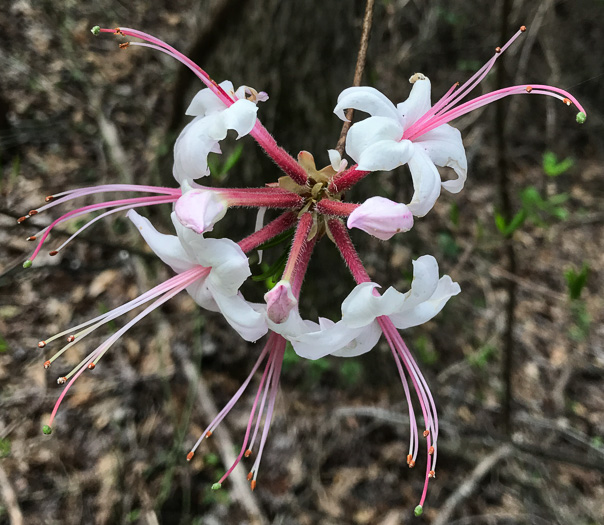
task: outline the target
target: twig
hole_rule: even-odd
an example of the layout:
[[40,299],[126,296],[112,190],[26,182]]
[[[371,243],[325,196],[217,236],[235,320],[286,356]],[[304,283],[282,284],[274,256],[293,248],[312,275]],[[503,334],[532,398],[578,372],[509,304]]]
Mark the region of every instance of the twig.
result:
[[[482,431],[470,427],[456,428],[463,437],[463,446],[461,450],[448,449],[445,441],[439,445],[444,451],[451,454],[462,454],[475,446],[494,447],[510,446],[517,450],[528,454],[534,458],[541,458],[578,466],[604,473],[604,458],[599,454],[586,454],[584,450],[576,453],[568,447],[545,447],[541,444],[517,441],[504,434],[486,434]],[[408,420],[395,411],[388,410],[367,406],[354,406],[352,407],[343,407],[334,412],[334,417],[349,417],[353,416],[373,417],[396,427],[408,428]],[[439,417],[443,428],[455,428],[456,424],[443,417]],[[478,440],[474,436],[484,436]]]
[[[199,375],[195,366],[183,349],[174,347],[174,353],[181,363],[185,375],[190,383],[196,387],[198,406],[205,419],[210,420],[214,419],[218,412],[211,393],[203,377]],[[254,496],[249,487],[241,468],[236,468],[229,476],[230,487],[233,498],[241,503],[248,515],[253,525],[267,525],[268,521],[262,512]],[[214,431],[211,438],[216,440],[216,444],[221,458],[225,466],[233,464],[236,458],[234,452],[235,446],[228,430],[222,425]]]
[[[502,423],[505,432],[510,436],[512,431],[512,381],[513,359],[513,337],[515,317],[516,297],[516,282],[508,279],[507,288],[506,327],[504,337],[502,367],[502,372],[504,387],[504,396],[502,404]],[[497,140],[499,182],[501,200],[502,214],[506,221],[510,221],[513,215],[509,186],[508,169],[505,141],[505,110],[500,101],[496,108],[496,115],[495,128]],[[508,30],[508,21],[511,8],[511,0],[504,0],[502,4],[500,34],[501,42],[505,41]],[[504,241],[507,254],[509,274],[515,275],[518,268],[513,241],[510,237]],[[500,89],[505,85],[505,71],[503,67],[503,60],[500,60],[497,67],[497,84]]]
[[441,507],[439,513],[431,524],[434,525],[445,525],[450,523],[450,519],[456,508],[460,505],[477,490],[481,481],[498,463],[509,456],[513,452],[513,447],[507,444],[501,446],[483,459],[478,464],[467,479],[450,495]]
[[[361,81],[365,66],[369,39],[372,24],[374,0],[367,0],[363,24],[362,32],[353,81],[353,86],[360,86]],[[348,109],[345,114],[347,120],[343,124],[340,136],[335,149],[342,155],[344,151],[344,147],[348,131],[352,124],[353,109]]]
[[17,498],[13,488],[2,466],[0,466],[0,492],[5,503],[10,519],[11,525],[23,525],[23,516],[19,507]]

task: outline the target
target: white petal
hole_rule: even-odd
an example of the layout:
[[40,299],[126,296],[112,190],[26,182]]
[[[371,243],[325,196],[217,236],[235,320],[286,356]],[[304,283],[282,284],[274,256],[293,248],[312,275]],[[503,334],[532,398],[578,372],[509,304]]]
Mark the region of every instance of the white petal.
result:
[[378,116],[390,118],[398,122],[398,115],[394,104],[383,94],[375,88],[365,86],[351,87],[344,90],[339,95],[334,112],[340,119],[347,120],[343,111],[350,108],[366,112],[373,116]]
[[338,150],[333,149],[329,149],[328,152],[329,157],[331,166],[334,171],[337,172],[340,170],[341,162],[342,164],[342,159],[340,154]]
[[389,171],[410,161],[413,154],[413,144],[407,140],[403,140],[399,142],[390,140],[384,140],[371,145],[365,149],[358,160],[358,169],[365,171]]
[[287,319],[281,323],[275,323],[269,318],[267,318],[267,324],[272,331],[281,335],[285,338],[291,341],[292,339],[304,334],[320,330],[320,326],[316,323],[307,320],[303,320],[300,315],[298,309],[291,310]]
[[334,352],[330,355],[341,357],[355,357],[363,354],[373,349],[379,340],[382,334],[382,330],[378,323],[375,321],[363,328],[363,329],[359,335],[347,345],[341,349]]
[[442,182],[442,186],[452,193],[457,193],[463,188],[467,175],[467,161],[460,131],[448,124],[445,124],[426,133],[413,141],[416,145],[423,148],[434,163],[438,166],[451,168],[457,173],[457,179]]
[[238,100],[224,112],[225,121],[228,128],[237,131],[238,135],[237,139],[250,133],[256,122],[256,118],[258,107],[252,102],[248,100]]
[[202,266],[211,267],[212,269],[207,281],[211,283],[211,287],[221,290],[226,295],[235,295],[243,283],[251,274],[248,260],[241,248],[234,242],[229,239],[224,238],[220,239],[203,239],[202,249],[197,254],[197,260]]
[[343,349],[363,332],[364,327],[352,329],[341,321],[327,325],[322,319],[322,325],[320,329],[312,332],[289,338],[296,353],[304,358],[311,359],[318,359],[332,353]]
[[209,152],[216,151],[217,141],[209,137],[207,133],[209,120],[215,118],[211,116],[209,117],[197,117],[185,127],[179,136],[175,144],[174,151],[174,157],[173,174],[176,180],[180,183],[187,179],[195,179],[209,175],[210,171],[207,164],[207,159]]
[[401,309],[405,300],[405,296],[397,291],[393,288],[389,288],[383,295],[374,295],[374,289],[380,285],[369,282],[357,285],[342,303],[342,321],[350,328],[360,328],[366,326],[375,320],[377,316],[388,315]]
[[405,309],[409,309],[429,299],[434,293],[438,285],[439,279],[439,270],[437,261],[432,255],[424,255],[413,261],[413,277],[410,291],[405,294]]
[[[193,116],[203,116],[217,112],[226,109],[226,105],[222,102],[214,92],[208,88],[204,88],[196,94],[186,111],[186,115]],[[233,92],[233,84],[227,80],[219,84],[221,88],[228,93]]]
[[255,342],[267,332],[268,328],[263,314],[246,301],[240,293],[228,296],[210,286],[209,288],[221,312],[227,321],[246,341]]
[[203,308],[213,312],[219,312],[220,310],[206,283],[206,278],[199,279],[192,284],[186,289],[196,303]]
[[414,308],[399,314],[389,316],[395,326],[399,329],[403,329],[423,324],[431,319],[439,313],[450,298],[460,293],[460,288],[458,284],[452,281],[450,277],[446,275],[439,280],[437,288],[429,299],[419,304]]
[[195,260],[190,258],[182,246],[180,241],[177,236],[163,234],[157,231],[153,226],[148,219],[140,215],[135,210],[130,210],[127,214],[128,218],[133,222],[149,246],[153,251],[163,262],[167,264],[177,273],[181,273],[198,265]]
[[358,163],[361,156],[365,150],[377,142],[386,141],[398,141],[403,136],[403,129],[397,122],[391,119],[383,117],[371,117],[351,126],[346,139],[346,152]]
[[440,175],[435,165],[424,150],[420,147],[414,144],[413,153],[409,162],[409,166],[413,181],[414,189],[414,193],[411,201],[407,206],[415,216],[423,217],[431,210],[440,194],[441,182]]
[[407,100],[397,105],[397,109],[403,128],[406,129],[414,123],[431,108],[430,95],[431,89],[430,80],[422,75],[423,78],[418,79],[414,83],[409,96]]

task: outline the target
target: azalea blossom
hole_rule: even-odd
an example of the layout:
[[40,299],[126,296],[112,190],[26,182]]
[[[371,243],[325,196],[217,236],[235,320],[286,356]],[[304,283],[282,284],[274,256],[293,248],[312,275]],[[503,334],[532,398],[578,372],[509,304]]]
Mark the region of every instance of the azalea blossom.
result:
[[[398,330],[422,324],[438,314],[450,298],[460,293],[459,286],[446,275],[439,277],[438,263],[429,255],[413,261],[414,277],[410,290],[403,294],[390,287],[380,294],[378,284],[369,276],[349,236],[348,228],[358,228],[384,241],[413,227],[413,215],[423,216],[433,207],[442,187],[453,192],[461,191],[467,175],[467,164],[460,133],[447,122],[492,101],[514,93],[540,93],[557,97],[580,108],[579,121],[585,121],[585,112],[574,97],[557,88],[539,85],[511,87],[459,105],[460,100],[483,79],[496,60],[498,54],[460,88],[454,87],[432,107],[429,80],[419,73],[412,77],[413,87],[407,101],[395,107],[383,94],[370,87],[351,87],[341,93],[335,111],[342,118],[344,109],[354,108],[372,115],[350,127],[345,150],[358,164],[350,167],[337,150],[327,150],[325,167],[319,169],[311,152],[301,151],[295,158],[278,145],[259,120],[257,103],[269,97],[245,85],[234,91],[232,82],[215,83],[204,70],[170,45],[149,34],[131,28],[94,28],[93,34],[106,33],[142,40],[120,44],[122,48],[141,46],[163,52],[187,66],[206,87],[197,93],[186,112],[195,118],[184,128],[175,145],[173,173],[179,188],[112,184],[49,195],[46,204],[19,218],[20,223],[41,212],[93,194],[120,191],[146,195],[87,205],[66,213],[29,238],[39,243],[24,265],[29,268],[57,224],[96,211],[103,212],[85,224],[67,242],[49,253],[54,256],[74,237],[100,219],[114,213],[126,212],[152,250],[177,274],[120,307],[38,343],[41,349],[67,334],[67,344],[43,364],[47,369],[67,350],[110,321],[141,307],[145,308],[93,350],[70,372],[58,379],[65,386],[43,431],[47,433],[68,390],[85,370],[94,369],[108,350],[126,331],[179,292],[186,290],[201,308],[220,313],[247,342],[269,335],[245,383],[204,431],[188,455],[188,460],[234,406],[264,363],[264,368],[252,408],[239,456],[213,488],[219,488],[242,459],[252,454],[262,427],[256,459],[249,476],[252,490],[256,486],[258,470],[273,415],[281,368],[287,340],[301,357],[315,359],[329,355],[351,358],[373,349],[383,333],[391,350],[408,404],[411,427],[408,466],[414,467],[419,449],[419,421],[423,421],[426,450],[426,476],[417,512],[421,513],[430,479],[435,476],[438,430],[436,407],[426,381]],[[302,319],[298,309],[300,295],[311,255],[319,240],[329,238],[339,251],[357,284],[341,305],[342,317],[336,322],[320,317],[318,323]],[[250,135],[283,173],[277,180],[260,188],[218,188],[199,185],[193,181],[208,174],[207,155],[220,152],[220,143],[233,129],[239,138]],[[362,203],[346,202],[345,191],[374,171],[391,169],[409,163],[415,192],[408,205],[373,196]],[[239,290],[251,274],[249,254],[291,238],[291,246],[268,272],[278,284],[264,294],[264,304],[247,302]],[[277,217],[239,241],[206,237],[230,208],[279,209]],[[173,206],[172,220],[176,235],[160,233],[149,221],[134,210],[159,203]],[[452,167],[458,178],[442,182],[436,166]],[[412,392],[421,406],[421,419],[413,412]],[[518,34],[499,51],[508,47]]]
[[[339,96],[334,111],[342,120],[346,120],[344,110],[350,108],[369,113],[370,117],[352,125],[347,136],[346,151],[357,163],[356,170],[360,172],[387,171],[405,164],[409,165],[414,187],[414,194],[408,206],[414,215],[422,217],[429,212],[440,194],[441,187],[452,193],[458,193],[463,188],[467,175],[467,161],[460,132],[447,123],[485,105],[513,94],[543,94],[559,99],[569,106],[573,104],[579,109],[577,121],[583,124],[586,114],[585,110],[571,94],[557,87],[538,84],[513,86],[482,95],[464,103],[460,102],[486,77],[498,58],[526,29],[523,25],[518,32],[501,48],[497,48],[493,57],[462,86],[457,83],[437,102],[432,106],[430,99],[431,85],[429,79],[421,73],[414,74],[409,80],[413,86],[408,99],[396,106],[383,94],[375,88],[363,86],[347,88]],[[453,168],[456,179],[442,181],[436,166]],[[361,174],[349,174],[349,182],[356,182]],[[338,186],[340,190],[346,189],[348,181],[340,180]]]
[[411,289],[405,295],[390,287],[381,296],[377,291],[379,285],[372,282],[363,282],[357,285],[342,303],[342,319],[335,323],[325,318],[320,318],[318,323],[303,320],[297,309],[292,309],[287,318],[281,322],[275,322],[269,316],[268,323],[270,329],[282,335],[291,342],[296,353],[302,357],[310,359],[317,359],[330,354],[343,357],[354,357],[370,351],[376,344],[381,334],[381,330],[377,321],[379,317],[388,316],[397,329],[404,329],[420,325],[428,321],[440,312],[448,300],[460,292],[459,285],[446,275],[438,279],[438,265],[434,257],[427,255],[413,261],[414,274]]
[[[208,88],[202,89],[193,99],[186,112],[187,115],[196,117],[183,130],[176,141],[174,149],[174,162],[173,173],[176,180],[180,183],[187,179],[195,179],[209,175],[210,171],[207,162],[208,153],[222,153],[218,142],[226,138],[228,130],[235,130],[238,134],[237,139],[249,134],[252,130],[256,122],[257,102],[267,100],[268,96],[264,92],[260,95],[252,88],[241,86],[235,93],[231,81],[224,81],[218,85],[226,93],[231,95],[236,101],[229,105],[221,100]],[[250,97],[246,99],[246,93],[250,93]]]

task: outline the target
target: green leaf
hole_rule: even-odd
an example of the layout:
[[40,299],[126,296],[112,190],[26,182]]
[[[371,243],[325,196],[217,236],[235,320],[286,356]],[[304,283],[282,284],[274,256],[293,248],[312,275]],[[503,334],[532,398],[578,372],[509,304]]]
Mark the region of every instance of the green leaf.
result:
[[549,151],[544,153],[543,158],[543,169],[547,176],[552,177],[556,177],[564,173],[570,169],[574,164],[574,160],[569,157],[559,162],[554,152]]
[[225,175],[236,165],[240,158],[242,154],[243,148],[243,144],[239,143],[235,148],[233,152],[227,157],[222,166],[221,175]]
[[262,250],[279,245],[293,236],[295,228],[290,229],[285,231],[277,235],[271,239],[262,244],[257,247],[258,250]]
[[494,218],[496,226],[500,233],[505,236],[507,228],[505,219],[502,214],[498,213],[496,213]]
[[573,268],[567,270],[564,274],[567,284],[570,299],[575,300],[579,299],[586,284],[589,272],[589,266],[584,262],[581,270],[577,271]]
[[269,267],[265,271],[259,275],[253,275],[252,278],[255,281],[265,281],[277,275],[282,273],[285,268],[286,262],[289,254],[289,250],[285,250],[277,260]]

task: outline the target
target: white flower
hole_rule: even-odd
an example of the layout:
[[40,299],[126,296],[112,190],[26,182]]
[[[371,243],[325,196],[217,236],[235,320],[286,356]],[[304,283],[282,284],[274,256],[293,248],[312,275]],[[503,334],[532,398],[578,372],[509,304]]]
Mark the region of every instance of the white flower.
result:
[[268,319],[268,325],[270,329],[280,334],[291,342],[296,353],[304,358],[317,359],[330,354],[343,357],[352,357],[368,352],[377,344],[382,331],[376,319],[381,316],[388,316],[397,329],[403,329],[423,324],[439,313],[449,298],[460,293],[460,287],[448,275],[438,278],[438,265],[433,256],[425,255],[413,262],[414,276],[410,291],[403,294],[390,287],[382,295],[378,295],[373,291],[380,286],[370,282],[357,285],[342,304],[342,319],[336,323],[320,317],[318,324],[301,318],[297,309],[291,311],[286,321],[282,323],[276,323]]
[[247,341],[256,341],[268,331],[262,310],[265,305],[253,305],[247,302],[239,291],[242,284],[251,274],[247,257],[238,245],[229,239],[207,239],[182,225],[172,213],[172,219],[178,236],[162,234],[155,229],[149,220],[130,209],[128,216],[136,226],[149,246],[162,261],[170,266],[177,273],[181,273],[192,268],[202,266],[210,270],[197,281],[186,289],[198,305],[209,310],[221,312],[232,327]]
[[352,212],[348,218],[347,223],[347,228],[358,228],[382,240],[388,240],[397,233],[409,231],[413,225],[413,215],[406,205],[392,201],[382,197],[376,196],[368,199]]
[[[250,88],[243,86],[234,93],[232,83],[224,80],[219,86],[226,92],[240,98],[228,107],[207,87],[198,92],[187,109],[186,114],[195,117],[183,130],[175,143],[173,173],[176,180],[181,183],[186,179],[195,179],[209,175],[209,169],[207,163],[207,158],[210,152],[221,153],[219,142],[225,138],[228,130],[235,130],[238,134],[237,139],[251,132],[256,122],[257,102],[268,98],[264,92],[259,94]],[[253,91],[252,96],[246,99],[246,93]]]
[[[363,171],[391,170],[401,165],[409,164],[414,186],[414,194],[408,206],[415,216],[425,216],[432,207],[440,194],[441,186],[455,194],[463,188],[467,174],[467,162],[460,132],[448,124],[443,124],[422,134],[421,127],[408,139],[404,132],[430,110],[430,81],[424,75],[416,74],[410,80],[413,84],[409,98],[395,107],[385,95],[372,87],[353,87],[345,89],[339,96],[334,112],[345,121],[344,109],[352,108],[369,113],[371,117],[356,123],[350,128],[346,143],[346,151],[358,164],[357,169]],[[456,179],[442,182],[436,166],[453,168],[457,175]]]

